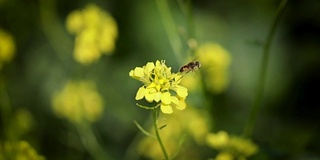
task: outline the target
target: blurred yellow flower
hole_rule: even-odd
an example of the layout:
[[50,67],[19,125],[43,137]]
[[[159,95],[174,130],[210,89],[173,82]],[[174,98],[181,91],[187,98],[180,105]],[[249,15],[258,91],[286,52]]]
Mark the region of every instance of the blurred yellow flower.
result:
[[86,65],[90,64],[100,58],[102,53],[107,54],[111,54],[115,47],[115,42],[117,38],[118,34],[117,24],[111,15],[107,12],[102,10],[94,4],[89,4],[82,10],[76,10],[72,12],[67,16],[66,25],[67,29],[71,34],[75,34],[76,36],[75,40],[74,57],[79,63]]
[[204,76],[203,76],[206,86],[211,92],[216,93],[220,93],[226,89],[229,83],[228,69],[229,69],[231,58],[230,54],[223,48],[218,44],[216,43],[207,43],[203,45],[196,49],[196,54],[198,58],[198,60],[202,63],[202,67],[201,70]]
[[216,156],[215,160],[233,160],[234,159],[233,155],[227,152],[221,152]]
[[4,144],[1,144],[0,147],[0,160],[41,160],[45,160],[45,157],[42,156],[37,153],[35,149],[31,147],[29,143],[25,141],[20,141],[18,142],[4,142]]
[[[177,159],[199,159],[196,157],[190,157],[190,154],[186,154],[191,151],[195,153],[194,147],[190,141],[191,140],[195,140],[199,145],[204,144],[206,136],[209,132],[210,128],[209,121],[208,117],[206,113],[200,110],[192,108],[193,107],[189,107],[181,112],[176,112],[171,115],[163,115],[163,117],[160,117],[158,121],[158,126],[165,126],[160,131],[162,140],[169,155],[173,155],[179,153],[179,157],[174,158]],[[153,159],[158,159],[163,156],[161,148],[156,139],[149,137],[145,137],[139,144],[138,149],[139,153],[148,158]],[[179,151],[180,146],[183,141],[184,151]],[[150,133],[154,133],[154,129],[150,129]],[[182,138],[184,137],[189,137],[186,139]],[[193,139],[189,139],[190,136]]]
[[236,150],[242,153],[244,157],[245,156],[250,156],[256,153],[258,149],[257,147],[251,140],[247,139],[242,139],[244,138],[234,136],[231,140],[230,142],[235,150]]
[[215,134],[213,133],[208,134],[207,137],[207,141],[208,145],[214,148],[218,149],[222,149],[227,146],[230,140],[228,133],[224,131],[219,131],[219,132]]
[[0,30],[0,70],[5,62],[10,62],[14,55],[15,51],[15,44],[12,36],[8,33],[1,29]]
[[94,83],[90,81],[69,81],[64,87],[61,91],[55,94],[52,99],[52,106],[54,111],[57,116],[65,118],[74,123],[78,123],[84,120],[91,122],[95,122],[102,114],[103,110],[103,99],[97,91]]
[[149,103],[156,102],[160,104],[160,108],[163,113],[168,114],[173,113],[173,106],[179,110],[182,110],[186,108],[185,98],[186,98],[188,94],[188,90],[184,87],[179,85],[180,82],[183,75],[179,74],[171,73],[171,67],[167,67],[164,61],[156,61],[156,63],[148,62],[145,66],[141,67],[137,67],[129,72],[129,76],[142,82],[143,86],[138,89],[135,99],[138,100],[145,98]]
[[10,122],[7,129],[4,131],[6,131],[9,138],[12,139],[18,139],[26,133],[31,130],[34,124],[34,120],[32,115],[28,110],[24,109],[18,109],[10,120]]
[[229,159],[233,157],[237,159],[245,159],[250,156],[254,154],[258,151],[258,147],[251,140],[242,138],[243,137],[235,136],[229,136],[227,132],[223,131],[219,131],[218,133],[209,133],[207,136],[207,144],[211,147],[220,151],[221,152],[217,155],[216,159]]

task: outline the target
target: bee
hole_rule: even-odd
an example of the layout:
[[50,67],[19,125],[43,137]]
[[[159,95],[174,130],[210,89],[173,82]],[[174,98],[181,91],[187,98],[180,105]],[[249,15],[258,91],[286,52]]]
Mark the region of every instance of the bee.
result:
[[181,67],[179,70],[181,73],[187,73],[191,71],[194,71],[200,69],[201,65],[201,63],[197,61],[193,61],[191,62],[190,62],[187,64]]

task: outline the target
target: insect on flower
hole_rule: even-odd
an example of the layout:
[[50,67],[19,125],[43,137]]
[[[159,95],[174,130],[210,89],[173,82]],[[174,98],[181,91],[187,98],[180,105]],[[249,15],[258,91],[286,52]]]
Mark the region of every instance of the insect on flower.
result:
[[197,61],[194,61],[190,62],[187,64],[181,67],[179,70],[181,73],[188,73],[188,72],[197,70],[201,67],[201,63]]

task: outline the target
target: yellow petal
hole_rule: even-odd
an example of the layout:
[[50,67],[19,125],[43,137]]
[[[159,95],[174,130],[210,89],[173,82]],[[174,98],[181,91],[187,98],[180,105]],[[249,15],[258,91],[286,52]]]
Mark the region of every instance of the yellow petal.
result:
[[170,114],[173,113],[172,107],[169,105],[161,104],[160,108],[162,112],[166,114]]
[[152,62],[148,62],[145,67],[145,72],[149,73],[150,72],[154,69],[154,63]]
[[146,87],[149,89],[150,89],[157,90],[155,89],[157,85],[155,85],[157,84],[153,82],[151,83]]
[[186,104],[184,100],[180,100],[182,101],[179,101],[179,104],[175,107],[179,110],[184,110],[186,108]]
[[139,67],[136,67],[134,71],[135,72],[133,72],[135,77],[139,77],[140,78],[144,76],[143,68]]
[[154,99],[157,103],[158,102],[160,101],[162,95],[161,92],[157,92]]
[[180,102],[178,98],[174,96],[171,96],[171,102],[175,104],[175,105],[179,105]]
[[169,105],[171,102],[171,96],[169,92],[166,92],[162,94],[161,97],[161,102],[164,104]]
[[132,77],[134,73],[134,71],[132,69],[129,73],[129,76]]
[[155,87],[157,91],[160,91],[162,87],[161,85],[158,85]]
[[156,62],[156,66],[160,66],[160,61],[158,59]]
[[146,89],[144,87],[140,87],[136,95],[135,99],[137,100],[141,100],[145,95]]
[[188,94],[188,92],[187,88],[183,87],[179,85],[177,85],[176,88],[176,90],[175,90],[179,97],[185,98]]
[[155,98],[157,92],[156,91],[154,88],[149,89],[147,88],[146,90],[145,97],[148,102],[153,102]]

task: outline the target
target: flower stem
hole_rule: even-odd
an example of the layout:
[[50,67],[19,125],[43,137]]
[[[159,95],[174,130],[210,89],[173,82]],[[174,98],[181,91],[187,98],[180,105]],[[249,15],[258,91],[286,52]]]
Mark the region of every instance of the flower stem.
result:
[[[0,139],[2,140],[6,140],[5,139],[11,138],[7,131],[9,125],[10,117],[12,113],[12,106],[10,98],[9,93],[6,87],[6,81],[4,76],[1,72],[0,74],[0,113],[2,124],[1,122],[2,130],[0,126],[1,131],[0,135],[2,135],[4,136]],[[17,137],[12,137],[15,138]]]
[[102,146],[101,146],[90,125],[88,122],[80,122],[82,123],[75,124],[77,128],[77,130],[80,136],[82,144],[90,155],[91,155],[93,159],[98,160],[107,160],[114,159],[108,155]]
[[[54,0],[39,0],[40,23],[46,37],[56,53],[59,59],[60,60],[65,63],[68,63],[65,54],[67,52],[69,52],[73,50],[67,46],[72,46],[72,42],[70,38],[64,34],[64,30],[63,25],[57,15],[56,10],[56,1]],[[60,44],[64,44],[63,46]]]
[[164,146],[161,139],[158,129],[157,122],[159,110],[159,108],[157,108],[153,110],[153,124],[156,135],[156,137],[160,145],[162,150],[165,157],[165,160],[169,160],[169,158]]
[[266,75],[268,66],[269,52],[272,41],[277,27],[280,21],[281,16],[282,16],[288,0],[282,0],[277,10],[276,15],[273,20],[269,30],[268,35],[266,39],[266,42],[263,49],[263,54],[259,77],[257,85],[255,98],[251,107],[251,112],[248,120],[244,130],[243,135],[244,136],[246,137],[251,135],[254,127],[259,110],[261,105],[261,101],[263,96],[264,86],[265,88]]
[[180,65],[182,60],[183,59],[181,53],[182,47],[182,43],[178,33],[177,32],[177,28],[175,23],[172,17],[168,3],[168,0],[155,0],[155,1],[157,5],[165,28],[169,41],[170,45],[177,60]]
[[156,137],[147,131],[136,121],[134,121],[134,123],[141,132],[147,136],[152,138],[156,138]]

